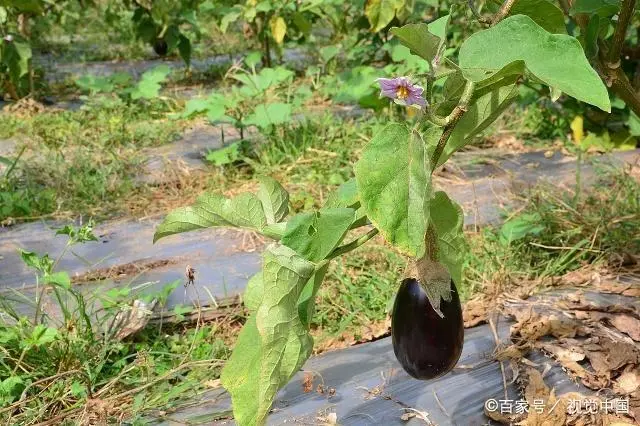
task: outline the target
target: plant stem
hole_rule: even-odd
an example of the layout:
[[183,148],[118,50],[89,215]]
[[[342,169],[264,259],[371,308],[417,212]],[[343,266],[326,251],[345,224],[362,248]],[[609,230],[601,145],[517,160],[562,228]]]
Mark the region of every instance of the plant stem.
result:
[[432,221],[430,219],[427,231],[425,237],[425,245],[427,253],[428,258],[433,261],[437,261],[438,256],[437,235]]
[[614,33],[613,38],[612,45],[609,51],[607,65],[610,68],[618,68],[620,65],[620,55],[625,38],[631,18],[634,12],[635,4],[636,0],[623,0]]
[[468,5],[473,15],[478,21],[479,22],[483,24],[491,24],[491,21],[486,18],[485,18],[480,14],[475,5],[475,1],[473,0],[468,0]]
[[335,249],[327,256],[326,260],[329,260],[351,251],[362,245],[371,239],[379,233],[378,229],[374,228],[364,235],[344,245],[340,246]]
[[468,105],[472,97],[475,86],[475,82],[467,81],[462,95],[457,106],[454,109],[445,119],[444,131],[443,132],[434,151],[431,161],[432,173],[437,166],[439,158],[444,150],[446,144],[457,123],[462,117],[467,110]]
[[512,7],[515,2],[515,0],[505,0],[505,1],[500,8],[493,18],[492,21],[492,26],[494,26],[498,23],[508,15]]

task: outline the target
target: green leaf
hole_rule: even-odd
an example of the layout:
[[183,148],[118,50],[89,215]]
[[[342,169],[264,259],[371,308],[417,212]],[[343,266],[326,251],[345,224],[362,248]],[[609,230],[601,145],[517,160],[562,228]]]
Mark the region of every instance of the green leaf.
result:
[[47,254],[41,257],[36,254],[38,253],[23,250],[19,249],[20,254],[23,261],[26,265],[44,274],[50,273],[53,266],[54,262]]
[[241,159],[243,155],[243,151],[242,147],[243,143],[242,141],[237,141],[227,146],[216,150],[211,150],[206,154],[205,159],[210,163],[216,166],[221,166],[229,164],[232,164]]
[[304,287],[299,298],[298,305],[298,312],[301,321],[308,330],[315,310],[315,297],[320,286],[328,269],[329,263],[328,262],[321,266],[319,265],[316,271]]
[[11,8],[14,8],[21,12],[25,12],[29,13],[40,14],[44,12],[44,5],[42,0],[0,0],[0,5]]
[[633,112],[631,112],[628,119],[626,123],[629,129],[631,135],[636,136],[640,136],[640,118]]
[[585,34],[584,44],[585,42],[585,53],[588,59],[594,59],[598,53],[599,48],[598,43],[598,38],[600,31],[600,18],[598,15],[594,15],[589,18],[589,20]]
[[544,225],[541,225],[542,219],[538,213],[523,213],[509,220],[502,225],[499,236],[501,244],[506,245],[530,235],[537,235],[545,229]]
[[360,204],[358,193],[356,179],[352,178],[340,185],[336,190],[329,194],[326,201],[323,208],[345,207],[357,209]]
[[[472,141],[474,136],[486,129],[519,95],[518,87],[514,85],[499,88],[481,97],[474,102],[456,125],[438,161],[438,166],[444,164],[452,154]],[[430,147],[430,154],[435,149],[435,145]]]
[[53,341],[57,338],[58,332],[56,328],[51,327],[47,327],[41,324],[37,324],[34,328],[30,337],[27,343],[30,346],[39,346],[44,345]]
[[165,81],[170,72],[170,68],[166,65],[160,65],[142,74],[141,79],[136,86],[131,92],[131,98],[134,100],[141,99],[153,99],[158,97],[161,87],[161,83]]
[[255,68],[261,61],[262,60],[262,56],[261,52],[257,51],[255,51],[250,53],[245,57],[244,61],[247,66],[251,68]]
[[602,17],[610,17],[618,13],[620,6],[620,0],[576,0],[572,5],[569,13],[573,16],[580,14],[592,15],[596,14]]
[[0,382],[0,406],[5,406],[13,402],[19,398],[26,386],[22,378],[19,376],[12,375],[1,381]]
[[287,123],[291,121],[291,111],[292,109],[290,104],[278,103],[273,103],[269,104],[261,104],[256,107],[252,114],[247,117],[245,124],[250,125],[254,125],[260,128],[264,129],[274,125],[278,125]]
[[446,267],[455,283],[459,286],[462,281],[462,268],[465,257],[466,249],[466,242],[464,237],[463,228],[464,217],[462,208],[448,197],[446,193],[439,191],[435,193],[430,205],[430,217],[438,237],[438,260]]
[[245,425],[249,426],[258,425],[257,417],[259,408],[260,366],[261,357],[263,352],[261,339],[256,324],[256,317],[255,313],[248,318],[238,336],[231,356],[224,366],[221,375],[221,383],[231,396],[234,416],[234,421],[241,426]]
[[326,258],[331,252],[343,239],[354,220],[354,210],[349,208],[333,208],[329,209],[322,209],[316,212],[302,213],[294,216],[288,221],[281,243],[289,247],[308,260],[318,262]]
[[[430,166],[428,156],[425,152],[425,143],[418,133],[411,131],[406,125],[394,123],[387,126],[368,143],[354,168],[361,203],[369,219],[381,232],[385,239],[410,256],[421,257],[425,250],[424,238],[429,218],[428,208],[431,192]],[[440,128],[431,128],[424,133],[428,145],[434,145],[442,132]]]
[[71,283],[70,278],[67,272],[61,271],[63,272],[58,272],[51,274],[45,274],[43,278],[45,282],[51,284],[59,286],[65,289],[71,289]]
[[26,75],[29,71],[29,62],[32,56],[31,46],[26,42],[20,41],[16,39],[10,42],[4,40],[4,47],[3,54],[1,58],[3,63],[9,68],[9,73],[13,81],[16,82],[22,77]]
[[221,31],[225,34],[229,25],[237,20],[242,14],[242,10],[238,8],[239,9],[233,9],[224,15],[221,20],[220,27]]
[[77,398],[84,398],[87,394],[85,385],[78,381],[73,381],[69,389],[70,389],[72,395]]
[[393,19],[398,11],[404,7],[405,1],[403,0],[367,0],[365,7],[365,15],[369,20],[372,32],[378,32],[387,26]]
[[330,46],[325,46],[319,49],[319,53],[322,60],[325,64],[327,63],[337,55],[340,51],[340,50],[339,46],[335,45],[328,45]]
[[260,185],[257,194],[258,199],[261,201],[266,218],[267,223],[270,224],[280,222],[289,214],[289,194],[278,181],[268,176],[262,176],[260,179]]
[[231,395],[235,421],[240,425],[264,424],[265,420],[277,391],[288,382],[311,354],[313,341],[305,324],[301,321],[298,311],[298,302],[303,289],[315,272],[315,265],[303,259],[287,246],[273,244],[267,248],[264,254],[263,277],[264,290],[261,304],[254,315],[250,316],[239,336],[233,353],[223,370],[221,377],[222,383]]
[[605,111],[610,112],[610,103],[607,90],[598,75],[590,66],[579,42],[572,36],[548,33],[528,16],[517,15],[505,19],[493,27],[473,34],[462,45],[459,55],[459,62],[465,78],[477,82],[484,80],[499,72],[505,67],[521,62],[537,78],[546,84],[582,101],[595,105]]
[[193,206],[179,208],[168,214],[161,224],[157,227],[154,237],[154,243],[160,239],[170,235],[200,229],[216,226],[232,226],[252,229],[260,231],[266,224],[266,218],[260,201],[254,194],[244,193],[230,199],[217,194],[205,194],[199,197]]
[[400,28],[396,27],[391,28],[390,32],[398,38],[402,44],[410,49],[412,53],[418,55],[431,63],[440,50],[446,39],[446,29],[450,16],[446,15],[429,24],[420,23],[416,24],[407,24]]
[[75,81],[76,85],[82,89],[93,93],[106,92],[112,92],[115,87],[114,85],[108,77],[96,76],[90,75],[86,75],[79,78]]
[[258,272],[251,277],[248,282],[244,293],[243,302],[244,304],[251,313],[255,313],[262,301],[264,292],[264,286],[262,278],[262,272]]
[[517,0],[512,7],[509,14],[512,15],[527,15],[540,26],[550,33],[559,34],[566,34],[566,28],[564,19],[564,15],[561,9],[553,3],[547,0]]
[[300,32],[306,36],[310,34],[312,26],[311,22],[300,12],[295,12],[292,16],[292,22]]

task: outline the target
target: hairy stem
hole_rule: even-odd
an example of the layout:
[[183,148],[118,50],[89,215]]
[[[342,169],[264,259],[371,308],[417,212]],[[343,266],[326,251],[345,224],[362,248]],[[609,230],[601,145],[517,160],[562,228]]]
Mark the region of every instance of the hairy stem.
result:
[[492,26],[496,25],[498,23],[508,15],[511,9],[515,2],[515,0],[505,0],[504,2],[498,11],[494,16],[492,20]]
[[618,18],[617,24],[614,32],[612,44],[608,56],[608,61],[607,66],[610,68],[618,68],[620,65],[620,55],[622,48],[632,15],[633,15],[635,7],[635,0],[622,0],[621,9]]
[[431,161],[432,174],[436,167],[437,167],[438,161],[445,147],[447,142],[457,123],[462,117],[467,110],[470,101],[473,95],[475,85],[472,81],[467,81],[462,95],[457,106],[454,109],[444,120],[444,130],[434,151]]

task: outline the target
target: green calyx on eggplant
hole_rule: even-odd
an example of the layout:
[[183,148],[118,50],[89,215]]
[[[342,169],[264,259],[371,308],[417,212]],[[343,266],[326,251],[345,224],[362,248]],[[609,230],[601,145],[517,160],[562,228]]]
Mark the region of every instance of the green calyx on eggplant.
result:
[[[449,297],[439,297],[435,309],[432,305],[433,291],[428,295],[424,288],[429,289],[429,285],[434,283],[425,282],[426,286],[421,285],[420,279],[414,278],[406,278],[402,282],[396,296],[392,314],[392,342],[395,355],[405,371],[414,378],[422,380],[434,379],[445,374],[453,369],[461,354],[463,346],[464,334],[462,311],[459,296],[453,280],[449,278],[450,282],[450,292]],[[442,281],[438,283],[442,288]]]

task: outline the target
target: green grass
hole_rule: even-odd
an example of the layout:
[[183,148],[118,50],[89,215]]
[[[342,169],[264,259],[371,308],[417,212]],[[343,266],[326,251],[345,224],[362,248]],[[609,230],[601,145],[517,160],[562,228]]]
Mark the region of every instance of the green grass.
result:
[[469,239],[471,248],[467,262],[465,283],[464,287],[470,294],[478,291],[506,289],[525,281],[532,281],[559,276],[584,267],[600,266],[615,270],[629,262],[630,257],[640,253],[640,182],[637,177],[623,170],[615,170],[608,168],[597,168],[597,181],[590,189],[560,191],[555,187],[548,185],[540,185],[528,194],[521,209],[507,217],[507,222],[499,228],[485,228]]
[[123,199],[131,194],[134,186],[133,180],[143,159],[140,149],[161,145],[177,139],[183,126],[182,122],[167,119],[167,114],[173,111],[173,106],[160,100],[155,100],[145,104],[137,103],[128,104],[117,98],[107,97],[94,97],[81,110],[69,111],[44,112],[32,116],[6,115],[8,125],[1,130],[0,139],[13,138],[26,147],[25,151],[10,175],[0,176],[0,197],[5,201],[0,209],[0,221],[10,218],[21,220],[54,214],[61,216],[80,214],[93,214],[102,217],[118,211]]

